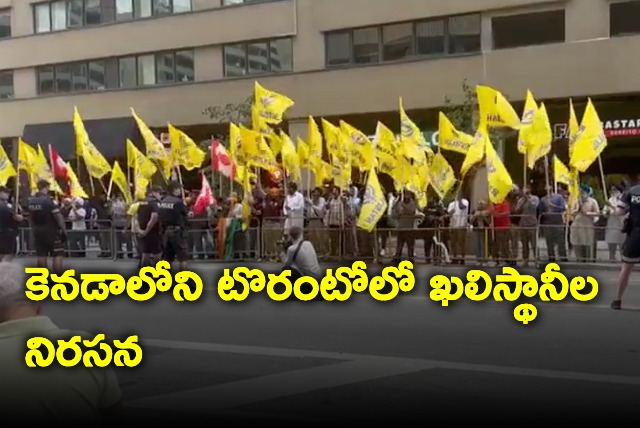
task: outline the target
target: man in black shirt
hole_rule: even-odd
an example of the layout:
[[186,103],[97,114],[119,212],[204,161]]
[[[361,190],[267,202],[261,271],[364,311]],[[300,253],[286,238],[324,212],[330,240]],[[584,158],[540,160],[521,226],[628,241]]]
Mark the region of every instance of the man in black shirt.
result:
[[17,238],[20,223],[23,221],[23,216],[19,214],[9,202],[9,189],[3,186],[4,187],[0,187],[0,262],[8,262],[12,260],[15,255],[17,248]]
[[158,205],[162,197],[162,187],[154,186],[151,191],[151,195],[139,203],[140,204],[137,213],[137,220],[141,230],[138,241],[141,247],[140,251],[141,255],[139,267],[153,266],[162,253],[162,240],[160,232],[158,212]]
[[640,263],[640,183],[640,174],[639,174],[634,185],[628,188],[623,194],[619,202],[617,210],[617,214],[621,215],[628,214],[628,218],[625,221],[623,229],[627,236],[622,248],[622,266],[619,278],[619,283],[616,297],[610,306],[615,310],[620,310],[622,297],[628,285],[631,272],[635,264]]
[[158,212],[163,236],[163,246],[164,248],[163,259],[171,263],[177,259],[180,270],[186,270],[189,257],[186,235],[187,215],[187,209],[182,197],[182,188],[180,184],[176,182],[170,182],[168,189],[168,194],[159,204]]
[[30,225],[33,232],[34,244],[38,261],[38,267],[44,268],[48,267],[47,258],[53,257],[53,269],[55,274],[62,274],[62,260],[64,253],[64,244],[66,241],[66,232],[64,219],[61,214],[59,208],[53,201],[49,195],[50,189],[50,184],[46,181],[40,181],[38,184],[38,193],[28,199],[28,209],[30,216]]

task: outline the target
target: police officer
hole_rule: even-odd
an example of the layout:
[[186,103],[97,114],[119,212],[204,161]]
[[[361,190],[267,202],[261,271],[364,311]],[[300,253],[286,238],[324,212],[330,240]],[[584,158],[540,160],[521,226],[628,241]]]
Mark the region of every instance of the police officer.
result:
[[636,183],[627,189],[623,194],[619,202],[617,209],[617,214],[622,215],[629,214],[624,223],[623,231],[627,236],[622,248],[622,261],[623,263],[619,277],[619,284],[615,300],[611,303],[611,308],[615,310],[621,310],[621,305],[622,297],[628,285],[631,272],[635,264],[640,263],[640,173],[636,178]]
[[180,270],[186,270],[187,262],[189,258],[187,241],[186,236],[187,212],[187,208],[182,198],[182,188],[179,182],[170,182],[168,188],[168,193],[159,204],[158,210],[163,236],[163,260],[167,261],[171,263],[177,259]]
[[62,274],[62,260],[64,253],[64,245],[67,238],[64,219],[58,207],[54,202],[49,195],[50,191],[50,184],[44,180],[37,183],[38,193],[28,199],[28,210],[33,239],[36,252],[38,267],[44,268],[48,268],[48,257],[53,258],[53,271],[57,274]]
[[158,205],[162,198],[163,189],[158,186],[154,186],[151,191],[150,195],[140,203],[136,214],[139,227],[141,231],[138,236],[138,242],[141,247],[139,252],[141,254],[139,267],[153,266],[162,253],[162,240],[158,212]]
[[8,188],[2,186],[0,189],[0,262],[8,262],[12,260],[16,253],[17,247],[17,238],[20,223],[23,221],[23,216],[16,211],[9,201],[9,197],[10,193]]

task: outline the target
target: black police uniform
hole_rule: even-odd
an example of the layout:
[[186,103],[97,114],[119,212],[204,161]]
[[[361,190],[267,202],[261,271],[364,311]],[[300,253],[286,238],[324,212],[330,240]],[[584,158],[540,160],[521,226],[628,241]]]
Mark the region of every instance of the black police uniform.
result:
[[621,200],[623,207],[628,209],[628,218],[625,222],[625,231],[627,235],[622,250],[622,261],[626,263],[640,263],[640,185],[635,185],[622,194]]
[[[162,241],[159,224],[157,222],[156,224],[145,237],[140,238],[139,242],[141,246],[141,254],[162,254]],[[141,230],[145,230],[151,218],[152,214],[158,212],[158,200],[154,197],[149,197],[142,201],[141,200],[137,213],[137,219]]]
[[65,231],[61,230],[57,221],[55,215],[60,212],[58,207],[48,195],[44,194],[38,194],[28,199],[28,211],[30,215],[30,222],[33,234],[35,251],[37,257],[56,257],[64,255],[64,245]]
[[158,210],[163,236],[163,249],[164,247],[163,259],[170,262],[177,258],[178,261],[185,262],[189,259],[186,231],[187,209],[182,199],[171,195],[165,197],[158,205]]
[[14,211],[12,205],[7,202],[9,201],[0,201],[0,256],[15,255],[17,248],[17,239],[19,227],[19,223],[14,219]]

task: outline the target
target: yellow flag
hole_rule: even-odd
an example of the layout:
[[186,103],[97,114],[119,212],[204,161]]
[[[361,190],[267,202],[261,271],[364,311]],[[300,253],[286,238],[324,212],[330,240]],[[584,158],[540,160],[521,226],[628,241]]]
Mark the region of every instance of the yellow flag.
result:
[[282,142],[282,156],[283,166],[286,171],[290,174],[294,182],[299,182],[301,178],[300,163],[299,157],[297,153],[296,148],[294,144],[291,140],[289,136],[281,130],[280,133],[280,138]]
[[257,132],[240,126],[241,150],[247,166],[253,166],[272,171],[278,168],[275,156],[264,140],[264,138]]
[[171,145],[171,160],[173,166],[183,166],[186,170],[190,171],[201,167],[205,157],[205,152],[200,149],[192,139],[183,132],[170,124],[168,124],[169,134]]
[[113,167],[112,166],[111,179],[112,183],[116,185],[121,192],[127,204],[132,203],[132,198],[131,193],[127,179],[125,174],[119,165],[117,161],[115,161]]
[[19,139],[18,158],[18,169],[26,172],[29,178],[30,189],[32,193],[35,193],[37,189],[37,180],[35,172],[37,161],[37,154],[36,150],[21,139]]
[[573,104],[572,100],[570,98],[570,113],[568,126],[569,134],[569,160],[573,155],[573,153],[578,135],[580,126],[579,125]]
[[297,139],[297,152],[301,168],[304,168],[310,170],[313,168],[310,157],[310,149],[306,142],[304,142],[299,136]]
[[457,152],[463,154],[467,153],[474,140],[473,136],[467,134],[457,130],[444,113],[440,112],[439,117],[438,145],[441,150],[445,150]]
[[547,113],[544,103],[542,103],[534,115],[534,119],[528,131],[528,144],[526,152],[527,156],[527,161],[529,169],[533,169],[537,161],[548,154],[550,152],[553,134]]
[[308,121],[308,142],[310,151],[310,155],[312,159],[322,159],[323,151],[323,142],[322,135],[318,126],[315,120],[312,116],[309,116]]
[[374,168],[371,168],[368,174],[366,187],[363,198],[361,210],[357,222],[357,227],[371,233],[380,219],[386,211],[387,207],[387,203],[385,195],[380,183],[376,172]]
[[370,171],[374,166],[374,152],[372,143],[364,133],[343,121],[340,121],[340,126],[342,131],[350,140],[352,151],[352,165],[360,170],[360,172]]
[[461,169],[461,175],[464,177],[472,167],[482,161],[485,155],[485,149],[487,144],[491,144],[489,140],[488,132],[485,126],[481,123],[474,137],[474,140],[468,151],[462,166]]
[[603,127],[596,110],[590,98],[589,100],[575,142],[573,154],[570,161],[570,166],[574,167],[580,172],[585,172],[589,167],[600,155],[607,145],[607,139],[604,133]]
[[332,180],[332,165],[322,160],[318,160],[315,169],[315,187],[322,187],[326,179],[327,180]]
[[554,181],[558,183],[562,183],[568,186],[572,185],[572,176],[567,167],[554,155],[554,163],[553,167],[554,171]]
[[397,155],[398,143],[395,134],[387,127],[383,123],[378,122],[374,141],[377,164],[377,171],[393,176],[397,165]]
[[521,122],[523,127],[519,130],[518,141],[518,151],[522,154],[526,154],[529,146],[529,137],[531,126],[533,123],[534,117],[538,107],[534,97],[530,90],[527,90],[527,92],[524,109]]
[[135,177],[134,184],[134,188],[135,198],[138,200],[142,200],[146,198],[147,194],[147,190],[150,184],[150,180],[147,178],[137,173]]
[[255,103],[259,116],[268,123],[275,124],[279,124],[283,119],[283,115],[288,109],[294,105],[293,101],[287,97],[276,92],[268,90],[263,87],[256,81],[255,84],[255,94],[254,92]]
[[521,123],[520,119],[511,105],[501,93],[491,87],[485,86],[477,86],[477,95],[479,107],[480,118],[480,122],[485,124],[488,127],[508,127],[514,129],[520,129]]
[[69,179],[69,193],[71,197],[78,198],[88,198],[88,196],[80,184],[77,177],[70,164],[71,163],[66,163],[67,170],[67,174]]
[[245,163],[244,157],[242,153],[242,142],[240,134],[240,130],[238,126],[233,123],[230,123],[229,139],[229,143],[230,155],[237,165],[244,165]]
[[85,128],[77,107],[75,106],[73,123],[76,140],[76,154],[84,159],[85,164],[88,171],[91,176],[100,179],[111,171],[111,166],[90,140],[89,136]]
[[455,174],[451,166],[443,155],[439,152],[435,154],[429,168],[429,177],[431,185],[441,199],[445,197],[455,185],[456,181]]
[[489,197],[491,203],[496,204],[503,202],[511,191],[513,190],[513,182],[506,168],[497,154],[490,141],[486,140],[486,160],[488,173]]
[[334,180],[334,185],[339,188],[343,190],[348,189],[351,184],[352,175],[352,171],[350,163],[345,163],[339,158],[334,158],[332,165],[332,176]]
[[34,173],[36,181],[44,180],[50,183],[52,191],[59,195],[65,194],[64,193],[55,179],[52,172],[43,150],[40,144],[38,144],[37,149],[37,155],[34,161]]
[[324,119],[321,119],[322,125],[325,142],[331,161],[333,157],[339,157],[341,153],[340,145],[338,140],[339,138],[340,129],[331,123]]
[[127,158],[128,166],[134,170],[139,172],[144,178],[150,179],[154,175],[157,170],[156,166],[135,146],[131,140],[127,139]]
[[143,120],[138,116],[133,108],[131,108],[131,112],[136,122],[140,132],[145,142],[146,154],[147,158],[156,160],[160,164],[161,168],[160,169],[165,179],[169,181],[171,174],[171,160],[167,151],[162,143],[149,128]]
[[400,121],[401,130],[400,143],[400,147],[399,151],[405,156],[413,159],[421,164],[425,164],[426,160],[424,153],[426,152],[429,159],[434,155],[429,145],[426,141],[421,131],[409,117],[404,110],[402,98],[399,99]]
[[12,162],[4,149],[0,143],[0,185],[5,186],[8,180],[12,177],[17,176],[17,172]]

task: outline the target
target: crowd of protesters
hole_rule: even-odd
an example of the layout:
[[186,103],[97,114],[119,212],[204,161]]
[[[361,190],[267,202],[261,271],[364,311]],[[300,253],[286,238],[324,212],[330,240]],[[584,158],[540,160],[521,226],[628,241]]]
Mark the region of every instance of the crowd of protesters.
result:
[[[481,199],[472,207],[460,190],[448,200],[442,201],[435,195],[429,195],[426,207],[419,211],[413,194],[407,191],[387,194],[388,208],[372,234],[358,228],[356,223],[363,204],[364,188],[356,186],[344,191],[331,186],[319,187],[308,192],[300,189],[294,184],[263,189],[258,183],[253,183],[254,188],[248,201],[236,193],[216,198],[216,203],[195,216],[193,208],[198,192],[186,193],[184,201],[188,208],[188,248],[192,259],[283,261],[289,229],[295,226],[303,228],[306,236],[313,244],[320,259],[410,259],[423,262],[463,264],[472,259],[477,265],[528,265],[538,258],[565,262],[572,253],[575,260],[583,262],[596,261],[598,239],[606,242],[610,261],[618,260],[624,238],[622,217],[615,214],[615,206],[624,189],[618,184],[609,189],[610,197],[602,208],[593,197],[593,189],[582,184],[580,202],[572,209],[568,209],[566,189],[562,188],[556,194],[550,187],[545,195],[534,195],[529,187],[515,188],[503,203],[493,205]],[[66,255],[70,257],[86,257],[89,248],[102,258],[139,258],[135,217],[129,214],[129,206],[120,194],[109,200],[103,195],[86,199],[63,197],[57,201],[67,229]],[[18,254],[30,254],[31,248],[28,218],[24,218],[18,240]],[[245,231],[242,226],[246,219],[245,204],[249,204],[251,218]],[[540,242],[545,242],[546,251],[541,251]]]

